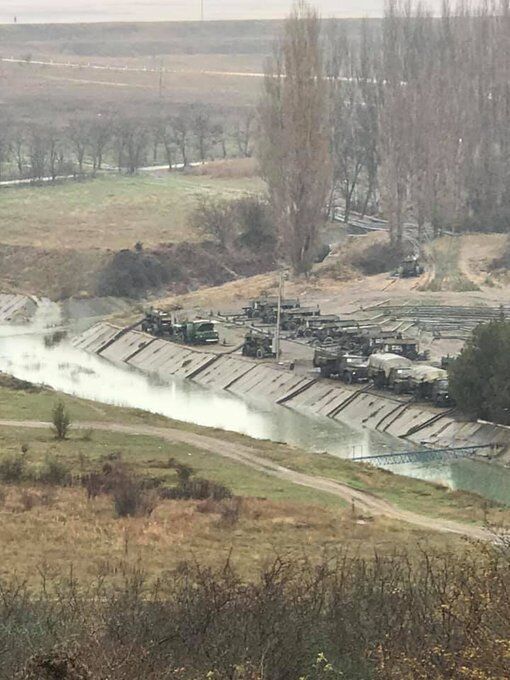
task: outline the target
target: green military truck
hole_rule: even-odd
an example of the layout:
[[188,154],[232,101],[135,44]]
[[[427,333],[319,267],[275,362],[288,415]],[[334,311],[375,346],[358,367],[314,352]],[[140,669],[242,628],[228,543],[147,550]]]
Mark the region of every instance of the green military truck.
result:
[[368,368],[367,370],[368,378],[373,381],[374,385],[379,388],[391,389],[398,393],[407,391],[409,374],[412,366],[411,360],[397,354],[380,352],[372,354],[368,360]]
[[171,316],[170,314],[161,310],[151,308],[146,311],[146,315],[141,324],[142,331],[147,332],[157,337],[173,337],[174,333],[174,328]]
[[319,368],[322,377],[328,378],[335,377],[342,379],[345,383],[350,384],[363,381],[367,379],[368,364],[366,358],[360,355],[349,354],[342,348],[319,348],[315,349],[313,364],[315,368]]
[[257,335],[249,332],[245,337],[242,349],[242,355],[259,359],[270,358],[277,358],[273,348],[273,336]]
[[420,365],[412,368],[409,378],[409,387],[411,392],[417,400],[422,400],[431,401],[434,405],[442,407],[454,406],[454,404],[449,392],[448,373],[443,369],[425,365]]
[[216,344],[220,342],[219,334],[215,327],[215,322],[208,320],[195,320],[174,325],[174,332],[177,339],[188,345],[195,345]]

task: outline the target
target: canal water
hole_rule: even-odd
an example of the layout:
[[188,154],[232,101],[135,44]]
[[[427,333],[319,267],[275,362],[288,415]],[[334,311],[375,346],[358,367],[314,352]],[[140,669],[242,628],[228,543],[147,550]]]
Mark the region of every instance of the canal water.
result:
[[[0,371],[37,384],[43,384],[68,394],[108,404],[137,408],[189,423],[233,431],[255,438],[288,443],[312,452],[324,452],[344,458],[413,449],[412,443],[367,430],[358,430],[341,423],[321,417],[309,416],[269,402],[245,400],[224,391],[212,391],[188,380],[175,378],[164,384],[127,366],[117,366],[95,355],[76,349],[67,340],[53,347],[45,345],[44,339],[50,331],[48,326],[58,326],[60,319],[58,306],[49,304],[40,308],[33,322],[27,326],[0,325]],[[391,468],[397,473],[440,483],[454,489],[465,489],[510,505],[510,471],[470,459],[444,464],[401,465]]]

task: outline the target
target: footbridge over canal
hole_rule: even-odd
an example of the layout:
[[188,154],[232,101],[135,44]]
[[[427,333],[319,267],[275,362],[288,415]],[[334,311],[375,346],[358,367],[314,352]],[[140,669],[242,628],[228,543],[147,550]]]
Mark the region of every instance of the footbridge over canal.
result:
[[401,452],[390,452],[366,456],[358,456],[351,459],[355,462],[361,462],[371,464],[378,466],[387,466],[403,464],[422,464],[436,462],[444,462],[456,459],[474,457],[479,455],[484,451],[490,452],[496,450],[492,444],[482,445],[434,449],[429,449]]

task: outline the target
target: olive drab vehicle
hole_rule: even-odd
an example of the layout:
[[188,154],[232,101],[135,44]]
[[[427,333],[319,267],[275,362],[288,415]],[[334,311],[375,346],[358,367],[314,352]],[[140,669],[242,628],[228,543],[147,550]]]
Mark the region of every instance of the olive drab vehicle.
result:
[[360,355],[349,354],[342,348],[325,347],[315,349],[313,363],[314,367],[320,369],[321,376],[326,378],[335,377],[342,379],[345,383],[350,384],[366,380],[368,376],[368,366],[366,358]]
[[406,258],[402,261],[395,274],[401,278],[409,278],[421,276],[424,272],[424,269],[419,260],[418,255],[414,255]]
[[174,333],[174,328],[171,316],[168,313],[161,310],[150,308],[147,312],[141,324],[142,331],[147,332],[157,337],[173,337]]
[[276,358],[276,354],[273,347],[273,337],[271,336],[256,335],[249,332],[245,337],[242,351],[242,355],[259,359],[272,358]]
[[180,323],[174,323],[170,314],[161,310],[151,308],[146,313],[145,317],[141,323],[142,331],[147,332],[156,337],[167,338],[176,342],[199,345],[204,344],[213,344],[219,342],[219,335],[215,328],[214,322],[207,320],[197,320]]

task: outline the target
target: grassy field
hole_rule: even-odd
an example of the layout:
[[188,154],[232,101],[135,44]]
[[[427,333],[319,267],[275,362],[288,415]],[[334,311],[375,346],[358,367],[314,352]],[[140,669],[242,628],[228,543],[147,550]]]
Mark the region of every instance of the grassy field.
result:
[[162,172],[157,176],[143,174],[133,177],[110,175],[83,182],[68,181],[61,184],[3,189],[0,193],[0,242],[11,245],[56,249],[69,248],[76,250],[130,248],[139,240],[148,246],[171,242],[192,241],[202,237],[189,225],[189,218],[198,196],[210,194],[217,196],[235,196],[255,190],[262,185],[257,180],[242,178],[217,179],[211,177]]

